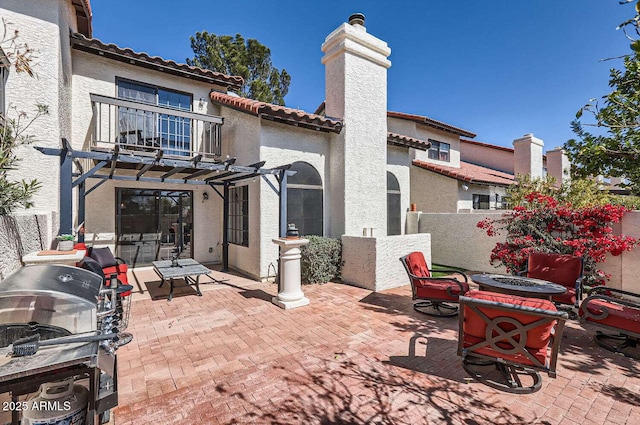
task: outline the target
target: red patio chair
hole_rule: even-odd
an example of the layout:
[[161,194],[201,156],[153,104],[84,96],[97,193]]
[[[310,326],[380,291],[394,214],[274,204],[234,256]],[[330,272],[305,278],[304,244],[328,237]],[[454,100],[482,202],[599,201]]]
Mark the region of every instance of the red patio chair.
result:
[[583,325],[587,322],[617,333],[614,334],[606,333],[599,331],[594,335],[594,341],[600,346],[608,350],[636,359],[640,359],[640,294],[614,288],[600,286],[590,290],[587,297],[581,304],[579,312],[580,320]]
[[444,272],[450,274],[460,274],[464,280],[464,282],[452,277],[442,277],[440,278],[432,277],[422,252],[416,251],[400,258],[409,277],[412,287],[412,296],[413,300],[422,300],[413,304],[414,310],[428,315],[445,317],[454,316],[458,313],[458,306],[450,303],[457,303],[459,296],[469,291],[468,278],[464,273],[456,270],[439,270],[439,272]]
[[115,273],[119,281],[123,284],[128,284],[128,276],[127,278],[128,267],[124,260],[119,257],[115,257],[108,247],[102,248],[94,248],[91,250],[90,257],[100,265],[105,276],[110,276]]
[[567,292],[561,295],[553,296],[552,301],[561,304],[571,305],[577,308],[582,297],[583,258],[567,254],[541,253],[529,253],[525,271],[517,274],[533,278],[540,279],[565,286],[567,288]]
[[558,351],[564,327],[568,314],[563,311],[558,311],[555,305],[549,300],[529,298],[497,293],[473,290],[460,297],[459,333],[457,354],[462,357],[463,368],[474,379],[493,388],[511,393],[526,394],[538,391],[541,387],[541,377],[539,371],[547,372],[550,377],[555,378]]

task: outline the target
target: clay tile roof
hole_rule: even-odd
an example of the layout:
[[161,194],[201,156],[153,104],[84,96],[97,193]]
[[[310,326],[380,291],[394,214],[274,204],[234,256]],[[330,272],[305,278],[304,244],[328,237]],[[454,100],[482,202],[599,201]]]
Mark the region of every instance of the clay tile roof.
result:
[[435,120],[428,117],[403,113],[399,112],[395,112],[389,111],[387,114],[388,117],[408,120],[423,124],[440,130],[452,133],[457,135],[469,137],[473,138],[476,137],[476,134],[466,130],[458,128],[440,121]]
[[413,165],[457,180],[475,184],[487,184],[501,186],[508,186],[515,183],[513,175],[499,171],[477,165],[461,161],[460,168],[439,165],[419,160],[414,160]]
[[[461,137],[460,142],[462,143],[466,143],[484,147],[486,147],[491,149],[500,150],[508,152],[513,153],[515,152],[513,148],[510,148],[502,146],[494,145],[486,143],[473,140],[463,139]],[[546,160],[546,155],[543,155],[543,160],[547,161]]]
[[387,138],[387,143],[391,145],[413,148],[425,151],[429,149],[430,143],[426,141],[398,134],[389,132]]
[[476,145],[493,149],[506,151],[514,153],[514,149],[512,148],[505,147],[501,146],[493,145],[486,143],[473,140],[464,139],[460,139],[460,142],[465,143]]
[[285,107],[256,100],[236,96],[216,91],[212,91],[210,97],[212,102],[263,118],[269,120],[300,127],[328,132],[340,133],[342,128],[342,121],[325,117],[321,115],[308,113],[304,111]]
[[71,0],[71,3],[74,8],[76,12],[76,16],[78,28],[78,31],[87,37],[92,37],[92,14],[90,2],[89,0]]
[[146,53],[135,52],[129,48],[122,48],[114,44],[106,44],[99,40],[92,38],[88,38],[82,34],[76,33],[71,33],[71,46],[75,49],[95,54],[116,60],[182,77],[210,83],[226,87],[231,90],[238,90],[243,83],[243,78],[236,76],[230,76],[217,72],[183,64],[179,64],[174,61],[155,56],[151,56]]

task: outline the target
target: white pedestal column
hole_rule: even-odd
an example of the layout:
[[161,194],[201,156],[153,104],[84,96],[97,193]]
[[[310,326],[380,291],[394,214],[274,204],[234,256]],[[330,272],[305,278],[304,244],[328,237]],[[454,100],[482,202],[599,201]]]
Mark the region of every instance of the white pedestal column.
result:
[[305,297],[301,289],[301,266],[300,262],[301,256],[301,252],[300,247],[308,243],[308,239],[273,239],[272,241],[280,247],[280,286],[278,295],[272,298],[272,303],[286,310],[299,307],[304,306],[309,304],[309,299]]

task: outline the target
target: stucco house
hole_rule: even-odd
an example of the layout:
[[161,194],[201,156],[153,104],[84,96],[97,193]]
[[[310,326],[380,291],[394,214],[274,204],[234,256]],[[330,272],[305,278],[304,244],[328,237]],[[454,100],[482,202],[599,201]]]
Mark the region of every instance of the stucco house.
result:
[[[182,255],[207,263],[222,262],[254,278],[264,278],[274,273],[279,249],[271,240],[282,234],[283,221],[296,224],[302,234],[342,238],[344,249],[343,280],[379,289],[406,283],[390,276],[404,274],[396,258],[410,250],[421,250],[430,258],[429,234],[405,234],[406,216],[412,202],[422,211],[449,212],[498,207],[505,187],[513,182],[513,174],[542,170],[542,143],[530,134],[514,142],[509,166],[480,159],[474,133],[425,117],[387,110],[387,70],[391,65],[388,44],[368,33],[363,20],[355,19],[334,29],[321,46],[325,71],[325,101],[312,113],[239,97],[235,93],[242,81],[236,77],[180,64],[92,38],[90,0],[50,0],[34,3],[9,0],[2,2],[0,14],[19,30],[21,39],[39,52],[37,80],[3,67],[3,103],[27,111],[37,103],[48,104],[50,112],[32,128],[39,150],[24,146],[19,152],[26,165],[10,174],[15,178],[36,178],[44,184],[34,199],[36,213],[47,214],[49,234],[66,233],[84,223],[88,243],[109,246],[129,263],[138,266],[167,257],[177,244],[183,247]],[[66,158],[74,158],[65,166],[59,165]]]

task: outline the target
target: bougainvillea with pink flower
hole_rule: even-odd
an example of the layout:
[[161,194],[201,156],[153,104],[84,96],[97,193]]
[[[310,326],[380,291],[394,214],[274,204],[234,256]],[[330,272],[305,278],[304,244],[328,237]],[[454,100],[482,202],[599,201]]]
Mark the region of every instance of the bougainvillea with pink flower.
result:
[[597,268],[597,263],[604,263],[607,253],[616,256],[627,250],[631,250],[639,242],[634,238],[626,235],[613,233],[612,225],[619,222],[629,209],[620,205],[605,205],[574,208],[568,203],[563,203],[552,197],[538,192],[532,192],[526,196],[526,202],[521,206],[517,206],[511,211],[505,213],[498,219],[484,219],[476,225],[487,232],[488,237],[506,233],[506,242],[498,242],[491,253],[491,264],[498,266],[505,266],[509,272],[523,271],[529,252],[542,252],[571,254],[583,257],[585,262],[584,279],[585,284],[594,285],[603,284],[611,277]]

